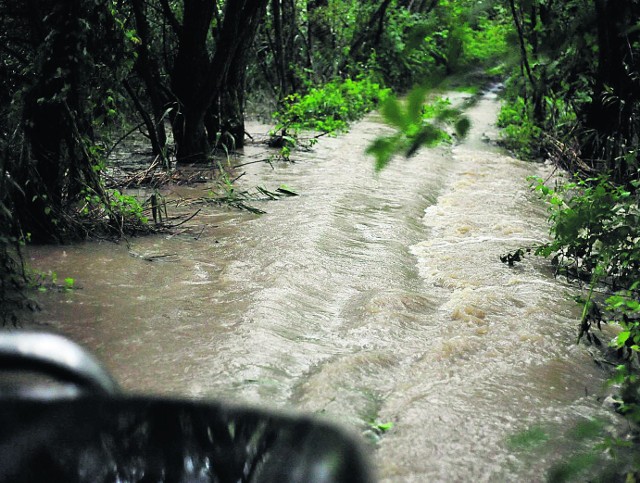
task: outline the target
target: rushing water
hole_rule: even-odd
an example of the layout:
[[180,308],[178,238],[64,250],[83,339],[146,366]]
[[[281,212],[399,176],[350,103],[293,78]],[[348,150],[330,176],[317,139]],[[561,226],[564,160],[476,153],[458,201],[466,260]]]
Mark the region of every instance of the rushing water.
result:
[[[269,213],[261,216],[209,207],[192,222],[192,230],[183,234],[132,239],[129,246],[100,243],[30,249],[31,264],[43,270],[54,270],[62,277],[73,277],[81,288],[68,293],[44,295],[38,319],[93,349],[128,391],[208,397],[318,413],[361,431],[372,421],[395,423],[370,449],[381,481],[540,481],[558,452],[528,452],[508,444],[509,437],[535,424],[552,432],[585,417],[607,414],[595,397],[602,393],[603,376],[582,346],[575,345],[577,309],[565,297],[572,289],[553,278],[545,262],[531,259],[512,269],[499,262],[500,253],[546,239],[546,210],[529,190],[526,175],[549,175],[549,168],[512,159],[485,141],[496,136],[494,122],[499,104],[494,94],[488,94],[468,113],[474,124],[467,140],[455,146],[423,151],[409,160],[397,160],[380,175],[373,174],[372,161],[363,154],[368,142],[384,130],[373,115],[354,126],[350,134],[322,140],[311,153],[295,153],[296,163],[250,164],[238,184],[248,187],[260,184],[272,190],[284,182],[301,194],[297,197],[255,204]],[[268,156],[260,146],[249,146],[242,163]],[[196,196],[203,187],[180,188],[180,195]]]

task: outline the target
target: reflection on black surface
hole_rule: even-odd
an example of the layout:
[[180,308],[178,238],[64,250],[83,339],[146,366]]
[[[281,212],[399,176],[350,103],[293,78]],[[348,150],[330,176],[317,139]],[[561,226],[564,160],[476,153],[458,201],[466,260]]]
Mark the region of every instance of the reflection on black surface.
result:
[[192,482],[359,482],[371,481],[357,444],[333,427],[305,418],[294,418],[257,411],[227,407],[222,405],[137,398],[83,398],[75,400],[48,402],[25,400],[0,401],[0,481],[156,482],[161,481]]

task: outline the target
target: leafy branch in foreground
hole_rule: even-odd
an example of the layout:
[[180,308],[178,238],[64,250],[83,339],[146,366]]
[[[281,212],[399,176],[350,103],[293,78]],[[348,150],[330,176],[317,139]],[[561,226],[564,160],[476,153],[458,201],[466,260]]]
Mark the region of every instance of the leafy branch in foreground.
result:
[[397,130],[394,134],[378,137],[371,143],[365,152],[375,157],[375,169],[377,173],[385,168],[396,154],[402,154],[406,157],[412,156],[423,146],[432,147],[442,142],[451,140],[451,135],[444,130],[446,126],[453,125],[456,135],[460,138],[465,137],[470,127],[470,120],[458,109],[452,108],[449,100],[441,98],[430,104],[424,104],[429,89],[422,87],[415,87],[408,95],[404,102],[392,96],[387,98],[382,104],[380,112],[385,122]]
[[[625,437],[610,434],[610,422],[601,418],[584,418],[574,424],[554,423],[543,426],[537,424],[512,435],[506,440],[511,450],[529,455],[535,454],[537,458],[554,461],[548,471],[546,481],[550,483],[585,481],[607,482],[612,481],[638,481],[633,472],[640,462],[640,455],[634,451],[634,443]],[[567,448],[566,456],[556,459],[557,445],[552,443],[559,438],[562,438]]]

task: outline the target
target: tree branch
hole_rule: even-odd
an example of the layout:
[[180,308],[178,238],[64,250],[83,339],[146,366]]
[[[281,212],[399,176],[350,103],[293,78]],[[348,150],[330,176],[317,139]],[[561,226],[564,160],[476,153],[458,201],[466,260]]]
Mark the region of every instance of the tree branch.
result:
[[518,34],[521,52],[522,60],[529,80],[533,87],[535,85],[535,81],[533,77],[530,65],[528,59],[526,47],[526,41],[524,35],[523,28],[518,15],[515,4],[514,0],[509,0],[513,18]]
[[170,25],[174,31],[176,35],[180,35],[182,30],[182,26],[178,21],[169,4],[168,0],[160,0],[160,1],[164,15]]

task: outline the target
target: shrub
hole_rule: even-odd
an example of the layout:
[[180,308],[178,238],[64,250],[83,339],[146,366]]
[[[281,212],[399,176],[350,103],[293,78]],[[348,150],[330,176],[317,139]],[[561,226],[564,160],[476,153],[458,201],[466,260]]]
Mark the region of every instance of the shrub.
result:
[[389,90],[382,87],[376,82],[368,78],[354,79],[337,79],[326,84],[322,87],[313,87],[304,95],[296,93],[285,98],[282,108],[273,115],[277,123],[273,131],[285,130],[288,134],[295,134],[304,130],[309,130],[330,133],[334,133],[347,130],[349,123],[360,118],[366,113],[372,110],[389,95]]
[[517,97],[514,101],[504,103],[498,118],[497,125],[503,129],[501,136],[501,144],[508,149],[514,152],[520,157],[527,159],[533,159],[540,156],[542,151],[542,129],[534,124],[530,115],[529,108],[522,97]]
[[621,385],[618,411],[640,424],[640,186],[640,181],[631,180],[628,187],[621,186],[613,182],[608,174],[593,178],[564,184],[555,189],[548,187],[538,178],[536,188],[550,204],[550,214],[552,241],[535,248],[535,254],[547,257],[551,256],[557,273],[589,283],[588,296],[576,299],[583,307],[579,336],[599,346],[603,343],[594,332],[594,326],[600,328],[602,323],[614,323],[622,329],[608,345],[616,350],[621,362],[611,382]]

